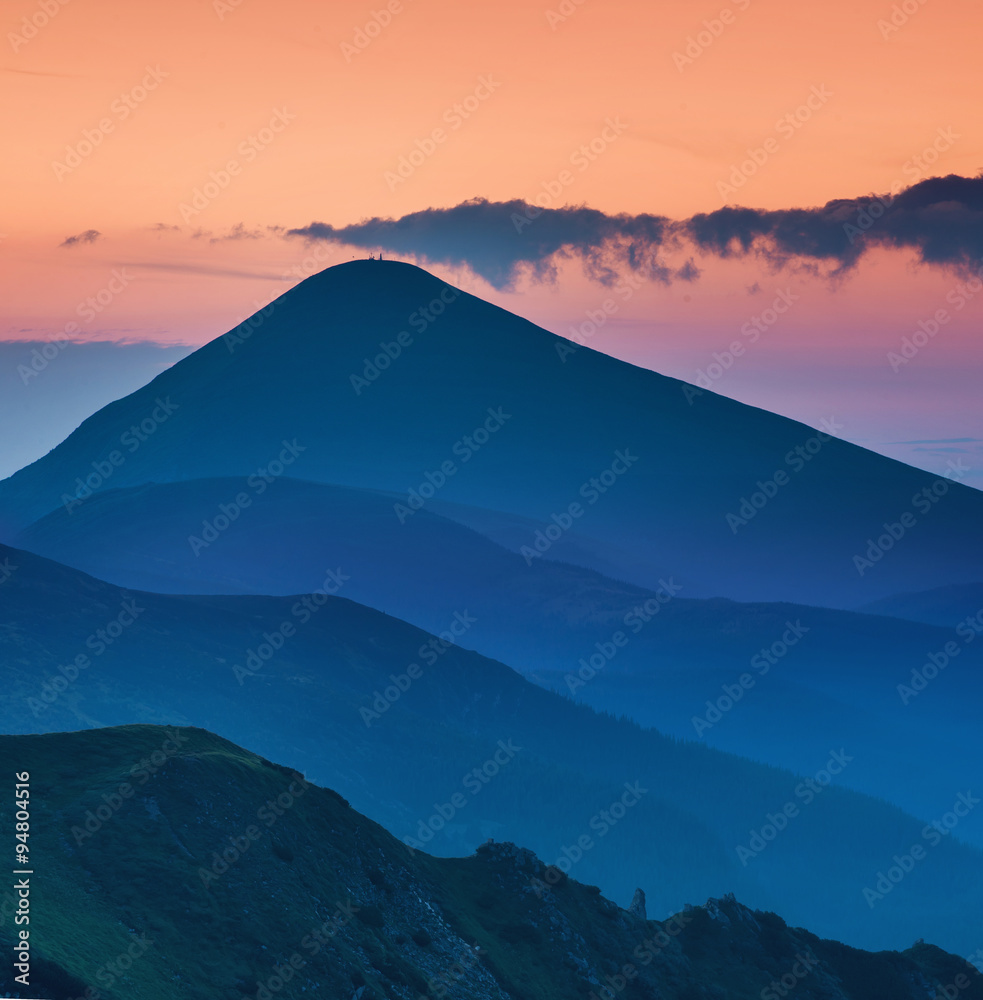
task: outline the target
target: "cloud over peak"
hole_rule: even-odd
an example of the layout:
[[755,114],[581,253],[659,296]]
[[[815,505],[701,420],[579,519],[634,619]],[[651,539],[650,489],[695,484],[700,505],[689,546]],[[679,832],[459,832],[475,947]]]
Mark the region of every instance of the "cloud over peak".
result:
[[625,269],[642,272],[652,279],[668,282],[676,277],[691,281],[697,272],[692,262],[675,271],[664,260],[663,251],[675,247],[671,220],[653,215],[611,215],[585,207],[542,208],[518,199],[504,202],[474,199],[450,208],[430,208],[395,219],[374,218],[341,228],[317,221],[303,228],[288,230],[286,235],[420,256],[434,262],[457,266],[466,265],[497,288],[509,288],[524,273],[542,281],[553,277],[559,259],[579,259],[591,277],[607,284]]
[[696,280],[700,270],[691,258],[682,267],[669,262],[690,253],[721,258],[759,257],[776,267],[825,265],[830,274],[844,274],[874,247],[913,251],[922,263],[965,271],[983,266],[983,175],[973,178],[951,175],[923,180],[901,191],[831,201],[820,207],[771,210],[729,206],[680,221],[652,214],[608,214],[585,206],[544,208],[519,200],[493,202],[479,197],[449,208],[430,208],[397,218],[373,218],[339,228],[321,221],[286,231],[285,235],[410,255],[446,265],[467,266],[497,288],[511,288],[523,274],[537,280],[551,280],[562,260],[579,260],[590,277],[607,284],[629,270],[664,283]]

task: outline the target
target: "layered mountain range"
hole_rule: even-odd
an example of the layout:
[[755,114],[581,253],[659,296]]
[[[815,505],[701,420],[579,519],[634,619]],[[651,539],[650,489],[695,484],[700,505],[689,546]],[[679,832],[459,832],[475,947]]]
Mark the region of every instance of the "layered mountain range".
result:
[[[40,893],[47,914],[90,904],[84,931],[60,920],[36,953],[50,991],[74,999],[99,981],[105,997],[309,995],[539,997],[621,994],[644,997],[780,996],[922,998],[973,972],[933,946],[973,955],[983,891],[983,811],[979,806],[983,495],[959,483],[959,467],[938,478],[839,440],[833,413],[809,427],[575,345],[409,265],[382,260],[350,262],[314,276],[130,395],[99,410],[47,456],[0,483],[0,725],[3,760],[37,771],[52,880]],[[306,791],[251,855],[199,889],[192,872],[222,829],[233,848],[254,801],[288,778]],[[332,960],[282,978],[302,925],[357,905],[324,949]],[[99,818],[153,742],[169,739],[157,726],[188,727],[130,801]],[[122,955],[145,925],[162,941],[110,983],[79,954]],[[648,933],[672,939],[630,979],[623,969]],[[909,950],[880,956],[856,952],[813,935],[865,948]],[[185,966],[170,957],[190,936],[195,941]],[[468,974],[441,972],[455,954]]]
[[[846,776],[864,762],[851,745],[830,743],[798,774],[686,742],[582,706],[532,683],[505,665],[465,649],[474,617],[464,608],[435,635],[336,595],[347,582],[334,569],[308,594],[290,597],[158,595],[124,590],[23,551],[0,548],[4,617],[0,653],[6,697],[0,705],[0,731],[13,734],[48,733],[140,723],[202,726],[331,786],[400,839],[441,855],[467,854],[489,837],[524,844],[549,863],[564,864],[626,906],[636,885],[645,882],[653,912],[669,912],[692,900],[734,891],[747,905],[776,911],[818,933],[870,948],[900,947],[922,937],[967,955],[978,946],[965,914],[977,911],[983,886],[983,852],[963,842],[963,831],[978,818],[972,786],[948,783],[935,814],[917,818],[894,805],[843,787]],[[899,885],[881,881],[912,850],[921,856]]]

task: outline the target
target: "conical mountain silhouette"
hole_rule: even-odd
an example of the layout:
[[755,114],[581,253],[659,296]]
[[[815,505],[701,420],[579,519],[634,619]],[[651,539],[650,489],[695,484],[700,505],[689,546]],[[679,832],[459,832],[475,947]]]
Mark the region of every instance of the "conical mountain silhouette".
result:
[[534,556],[555,557],[575,535],[583,563],[649,588],[670,572],[687,585],[690,596],[723,596],[851,607],[900,592],[977,581],[982,556],[983,494],[848,444],[789,419],[715,395],[571,343],[480,299],[452,288],[419,267],[391,261],[353,261],[307,279],[236,330],[207,344],[140,390],[98,411],[52,453],[0,484],[0,534],[7,539],[32,521],[95,490],[202,478],[286,475],[318,482],[390,491],[406,498],[393,517],[413,517],[414,505],[457,503],[539,522],[543,535],[512,528],[509,544]]

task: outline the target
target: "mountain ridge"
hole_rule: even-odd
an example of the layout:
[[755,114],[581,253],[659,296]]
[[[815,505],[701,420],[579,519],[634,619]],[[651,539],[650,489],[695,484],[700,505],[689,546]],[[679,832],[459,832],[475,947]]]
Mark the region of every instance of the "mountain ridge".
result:
[[[202,729],[133,725],[88,732],[0,738],[0,757],[27,769],[37,823],[30,851],[46,865],[43,879],[32,876],[31,984],[59,1000],[96,993],[105,1000],[259,1000],[321,995],[357,1000],[455,995],[468,1000],[590,1000],[617,995],[685,1000],[714,996],[743,1000],[784,996],[790,989],[825,1000],[929,1000],[952,988],[968,1000],[983,998],[983,975],[967,962],[920,941],[903,952],[865,953],[790,926],[773,913],[752,910],[728,895],[658,920],[648,919],[643,892],[627,911],[513,843],[486,842],[471,857],[446,860],[408,849],[331,790]],[[0,900],[0,941],[13,946],[10,892]],[[0,990],[14,985],[6,965],[0,973]],[[9,819],[11,804],[3,800],[0,815]],[[88,915],[83,925],[74,916],[81,907]]]
[[[0,727],[9,732],[63,731],[137,723],[201,725],[337,789],[359,809],[402,837],[425,841],[430,853],[466,853],[490,836],[524,843],[549,860],[567,858],[585,832],[599,844],[577,861],[577,877],[596,882],[625,904],[641,878],[647,877],[652,906],[662,911],[727,890],[759,909],[777,909],[824,934],[875,947],[897,947],[925,934],[926,925],[943,944],[967,952],[978,945],[957,913],[975,908],[983,878],[983,853],[948,835],[890,896],[877,904],[876,921],[862,894],[891,860],[922,840],[923,823],[895,807],[844,788],[825,768],[831,747],[802,774],[754,763],[592,712],[531,684],[506,666],[461,648],[468,640],[446,622],[447,641],[326,591],[303,598],[161,596],[121,590],[33,555],[0,548],[11,574],[0,587],[6,622],[0,633],[0,668],[7,697],[0,704]],[[743,865],[736,850],[788,804],[802,812],[775,843]],[[647,793],[614,828],[602,818],[625,793],[624,782],[640,782]],[[475,795],[465,777],[485,765],[498,776]],[[501,740],[521,748],[504,767],[494,762]],[[941,788],[936,819],[960,789],[947,802]]]
[[[690,598],[691,581],[671,576],[652,592],[551,557],[528,560],[424,506],[403,524],[392,514],[398,495],[297,481],[285,475],[240,511],[224,533],[213,528],[218,514],[241,489],[239,480],[199,480],[104,490],[69,512],[58,510],[17,535],[18,545],[124,587],[165,593],[288,595],[307,593],[321,585],[327,567],[344,567],[346,597],[438,634],[462,607],[473,616],[466,644],[550,689],[675,737],[699,740],[749,758],[807,772],[832,741],[851,746],[862,762],[843,777],[852,788],[890,800],[928,820],[936,813],[935,791],[942,783],[972,784],[972,765],[983,749],[969,706],[978,700],[982,644],[949,628],[799,605]],[[898,691],[955,640],[957,653],[928,698],[901,698]],[[966,820],[964,835],[983,845],[983,815]]]

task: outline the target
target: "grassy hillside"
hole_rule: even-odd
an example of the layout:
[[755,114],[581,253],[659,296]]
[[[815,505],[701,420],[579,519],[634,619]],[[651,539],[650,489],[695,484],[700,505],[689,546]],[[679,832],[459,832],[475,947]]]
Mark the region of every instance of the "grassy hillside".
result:
[[[964,1000],[983,999],[983,978],[964,962],[924,944],[902,953],[867,954],[789,927],[774,914],[750,911],[730,897],[658,921],[620,909],[597,891],[544,866],[531,852],[506,844],[489,844],[467,859],[440,859],[409,849],[332,792],[203,730],[131,726],[42,736],[0,737],[2,770],[30,771],[32,888],[31,907],[32,988],[51,1000],[88,996],[106,1000],[229,1000],[314,997],[415,1000],[421,996],[529,1000],[618,995],[649,1000],[749,1000],[795,986],[797,997],[830,1000],[925,1000],[955,984]],[[9,893],[0,900],[0,942],[9,954],[14,932]],[[10,796],[0,796],[0,828],[7,837],[12,821]],[[6,962],[0,970],[0,990],[15,995]]]

